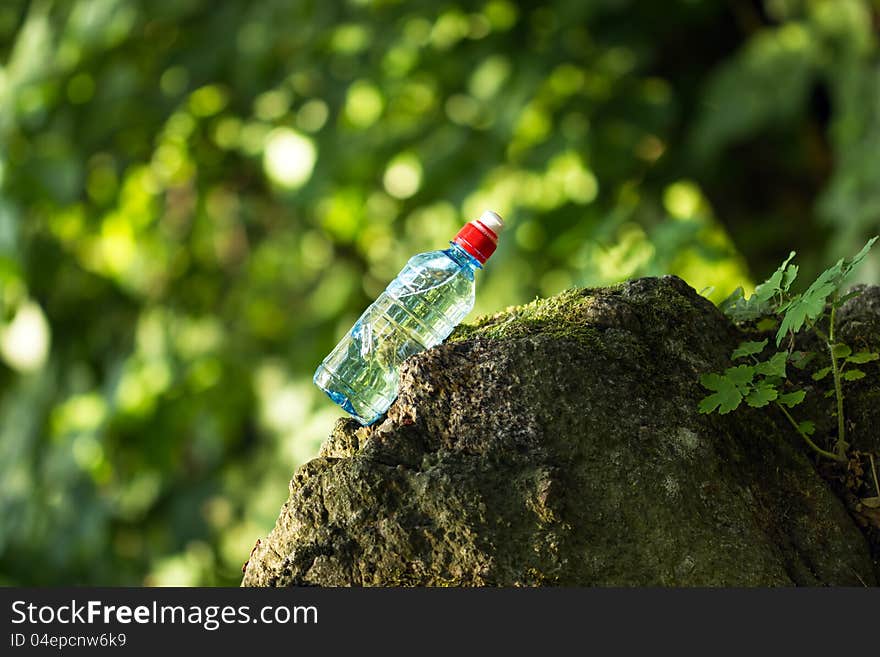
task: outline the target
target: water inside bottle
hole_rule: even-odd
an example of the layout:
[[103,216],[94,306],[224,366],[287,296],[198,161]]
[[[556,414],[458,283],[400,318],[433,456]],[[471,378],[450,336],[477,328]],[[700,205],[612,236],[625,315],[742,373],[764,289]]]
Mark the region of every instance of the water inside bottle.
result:
[[401,273],[362,315],[347,335],[321,364],[315,374],[314,380],[334,401],[364,424],[372,424],[386,411],[397,395],[400,367],[407,358],[442,342],[472,309],[474,302],[474,270],[481,265],[457,246],[447,250],[425,253],[412,258]]

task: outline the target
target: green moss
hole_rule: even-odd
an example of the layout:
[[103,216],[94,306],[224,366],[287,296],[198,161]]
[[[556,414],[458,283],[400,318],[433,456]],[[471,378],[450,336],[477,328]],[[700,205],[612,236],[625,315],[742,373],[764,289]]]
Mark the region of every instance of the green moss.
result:
[[585,316],[595,300],[598,290],[575,288],[548,299],[537,299],[525,305],[511,307],[494,314],[477,318],[473,323],[459,326],[449,338],[447,342],[458,342],[479,337],[501,340],[516,339],[537,335],[543,335],[562,340],[573,340],[595,346],[600,343],[599,332],[587,322]]
[[[537,299],[525,305],[509,307],[495,314],[480,317],[470,324],[460,325],[449,338],[448,342],[459,342],[479,337],[501,340],[521,338],[536,335],[542,335],[562,340],[574,340],[595,347],[602,345],[601,329],[611,326],[633,329],[639,325],[661,329],[670,326],[670,321],[685,322],[704,313],[705,309],[695,307],[695,300],[700,298],[682,281],[674,277],[667,277],[672,286],[681,287],[678,294],[671,294],[669,285],[648,284],[634,293],[631,285],[620,284],[603,288],[573,288],[548,299]],[[705,300],[705,305],[711,309],[711,304]]]

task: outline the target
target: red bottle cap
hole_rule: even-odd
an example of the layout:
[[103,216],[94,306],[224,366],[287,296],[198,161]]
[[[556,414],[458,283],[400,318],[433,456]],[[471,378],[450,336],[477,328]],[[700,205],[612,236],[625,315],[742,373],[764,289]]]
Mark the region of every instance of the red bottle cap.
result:
[[502,219],[496,212],[486,211],[477,219],[471,221],[463,227],[452,241],[461,247],[481,263],[485,263],[495,250],[497,246],[498,235],[503,231],[504,223]]

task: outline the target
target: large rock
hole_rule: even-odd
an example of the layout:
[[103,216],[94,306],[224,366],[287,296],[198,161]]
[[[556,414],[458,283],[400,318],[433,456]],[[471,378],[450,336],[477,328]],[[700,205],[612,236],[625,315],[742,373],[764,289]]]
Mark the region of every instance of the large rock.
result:
[[782,417],[772,410],[741,409],[726,416],[698,414],[697,403],[706,393],[698,383],[700,373],[722,369],[741,335],[713,306],[676,277],[640,279],[607,289],[576,290],[509,310],[460,328],[447,343],[410,359],[402,370],[400,395],[383,422],[368,429],[340,419],[318,457],[298,470],[273,532],[253,549],[242,584],[265,586],[312,585],[874,585],[877,580],[866,539],[836,495],[826,485]]
[[[860,366],[874,375],[848,384],[845,396],[847,400],[846,411],[850,441],[856,448],[873,452],[880,456],[880,376],[880,366]],[[880,353],[880,286],[859,286],[853,290],[857,295],[844,304],[838,313],[837,324],[840,339],[849,344],[854,351],[870,350]]]

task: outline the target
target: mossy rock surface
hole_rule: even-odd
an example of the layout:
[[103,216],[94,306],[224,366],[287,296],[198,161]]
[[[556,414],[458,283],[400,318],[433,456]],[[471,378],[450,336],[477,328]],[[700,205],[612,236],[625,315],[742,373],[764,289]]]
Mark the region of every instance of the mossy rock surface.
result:
[[698,414],[701,373],[722,369],[742,335],[709,302],[676,277],[638,279],[612,288],[576,290],[487,317],[456,331],[447,343],[409,359],[402,370],[400,395],[382,423],[362,429],[352,420],[339,420],[317,458],[298,469],[274,530],[256,546],[245,569],[244,586],[421,585],[875,585],[877,573],[865,537],[780,417],[768,410],[743,409],[724,416]]

